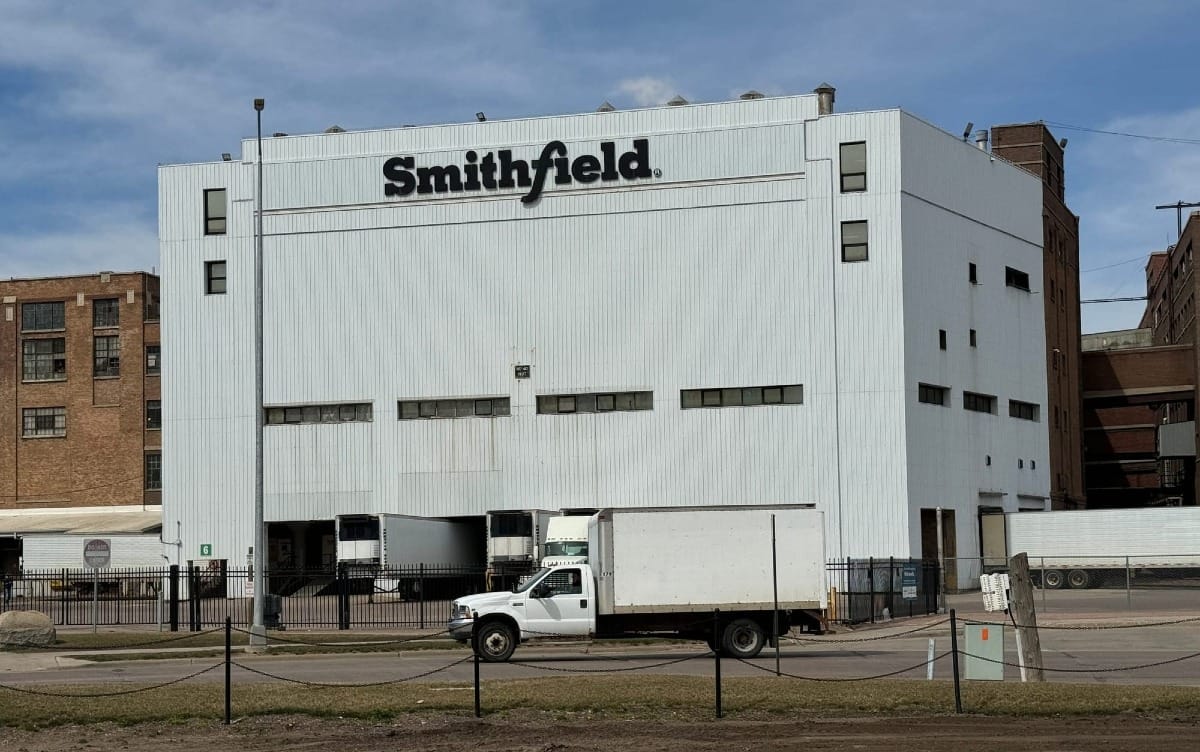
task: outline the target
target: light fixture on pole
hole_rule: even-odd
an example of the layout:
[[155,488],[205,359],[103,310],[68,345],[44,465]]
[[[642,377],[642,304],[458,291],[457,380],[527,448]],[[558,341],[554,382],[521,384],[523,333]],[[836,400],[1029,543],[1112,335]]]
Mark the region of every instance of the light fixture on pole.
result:
[[264,424],[263,391],[263,219],[263,163],[261,114],[265,106],[265,99],[257,98],[253,102],[257,121],[257,184],[255,209],[254,288],[254,377],[255,399],[255,486],[254,490],[253,619],[250,638],[251,647],[266,647],[265,610],[265,595],[266,540],[264,516],[263,428]]

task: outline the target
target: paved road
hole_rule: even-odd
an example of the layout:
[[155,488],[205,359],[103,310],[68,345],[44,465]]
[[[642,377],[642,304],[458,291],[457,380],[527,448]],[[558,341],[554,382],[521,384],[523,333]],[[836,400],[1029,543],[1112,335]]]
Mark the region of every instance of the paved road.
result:
[[[1089,670],[1081,673],[1048,673],[1050,681],[1191,685],[1200,687],[1200,657],[1138,670],[1096,673],[1091,670],[1167,661],[1200,651],[1200,621],[1179,625],[1097,630],[1042,630],[1041,639],[1047,667]],[[783,672],[811,678],[856,678],[898,671],[925,662],[931,636],[938,656],[951,648],[947,625],[938,625],[925,632],[856,642],[845,641],[893,635],[936,620],[926,619],[825,637],[787,646],[781,651]],[[574,644],[530,645],[517,651],[513,664],[483,664],[481,672],[484,679],[506,679],[640,668],[650,673],[711,676],[715,666],[702,645],[643,646]],[[385,682],[424,674],[470,658],[466,650],[432,650],[397,653],[314,655],[235,655],[235,661],[257,671],[300,681],[346,683]],[[117,682],[144,684],[167,682],[220,663],[220,657],[191,659],[91,663],[40,653],[0,654],[0,683],[39,685]],[[470,659],[418,680],[470,682],[473,673]],[[726,658],[721,664],[724,676],[767,675],[764,671]],[[236,668],[233,681],[240,683],[275,680]],[[936,662],[934,676],[945,679],[952,674],[949,657]],[[1018,663],[1011,629],[1005,636],[1007,662]],[[774,669],[774,651],[768,651],[752,663],[762,668]],[[224,679],[220,667],[193,680],[215,682]],[[923,665],[898,674],[907,678],[924,678],[927,669]],[[1016,666],[1005,668],[1006,679],[1020,680]]]

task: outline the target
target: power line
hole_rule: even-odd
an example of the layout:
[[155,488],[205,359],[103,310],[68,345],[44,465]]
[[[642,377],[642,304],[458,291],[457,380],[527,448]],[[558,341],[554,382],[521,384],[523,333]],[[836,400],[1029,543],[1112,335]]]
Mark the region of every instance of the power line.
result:
[[1146,255],[1143,255],[1119,262],[1102,266],[1081,270],[1080,273],[1088,273],[1108,269],[1146,259]]
[[1044,124],[1063,129],[1106,135],[1161,142],[1195,145],[1200,145],[1200,139],[1146,135],[1106,130],[1073,125],[1043,119]]

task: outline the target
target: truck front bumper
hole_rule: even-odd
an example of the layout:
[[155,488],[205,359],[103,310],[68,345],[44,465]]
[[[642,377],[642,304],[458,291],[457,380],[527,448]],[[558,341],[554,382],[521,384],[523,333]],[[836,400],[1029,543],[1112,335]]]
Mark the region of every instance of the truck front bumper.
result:
[[447,626],[447,630],[451,638],[461,642],[467,642],[471,637],[473,626],[473,619],[467,618],[456,618],[448,621]]

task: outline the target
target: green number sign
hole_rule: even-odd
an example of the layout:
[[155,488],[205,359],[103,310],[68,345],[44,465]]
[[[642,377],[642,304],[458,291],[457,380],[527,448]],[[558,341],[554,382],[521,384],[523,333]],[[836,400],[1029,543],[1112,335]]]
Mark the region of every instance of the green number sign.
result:
[[200,544],[200,556],[207,557],[212,555],[212,544],[206,544]]

